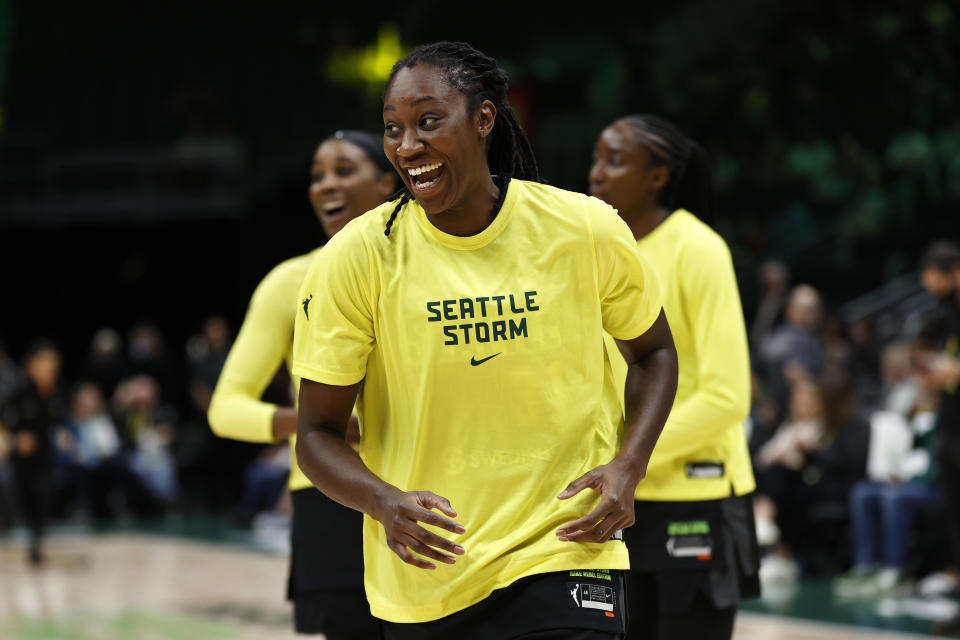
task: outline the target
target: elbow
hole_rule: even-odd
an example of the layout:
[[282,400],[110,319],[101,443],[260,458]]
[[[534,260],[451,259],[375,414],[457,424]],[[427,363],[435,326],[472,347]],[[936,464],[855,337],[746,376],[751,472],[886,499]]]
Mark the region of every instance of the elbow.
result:
[[228,437],[223,430],[224,419],[222,406],[224,405],[219,396],[215,391],[211,398],[207,413],[207,420],[212,432],[217,436],[223,438]]

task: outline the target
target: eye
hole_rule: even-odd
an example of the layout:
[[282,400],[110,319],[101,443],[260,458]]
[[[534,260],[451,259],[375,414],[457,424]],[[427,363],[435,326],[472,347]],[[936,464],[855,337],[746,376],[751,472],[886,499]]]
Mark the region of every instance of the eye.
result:
[[395,135],[399,132],[399,128],[396,124],[392,122],[387,122],[384,127],[384,135],[389,136]]
[[319,183],[323,181],[324,173],[321,171],[315,173],[311,175],[311,184]]
[[339,177],[346,177],[352,175],[356,171],[355,167],[347,165],[341,165],[336,168],[336,172]]
[[618,166],[623,165],[621,153],[615,153],[610,156],[609,161],[611,165]]
[[439,118],[434,116],[424,116],[421,120],[421,127],[429,129],[435,127],[438,122],[439,122]]

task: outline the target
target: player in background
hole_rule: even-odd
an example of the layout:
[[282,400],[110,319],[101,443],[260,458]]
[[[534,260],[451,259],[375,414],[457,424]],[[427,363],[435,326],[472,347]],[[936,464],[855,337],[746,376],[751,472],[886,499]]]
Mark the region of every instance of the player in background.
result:
[[738,601],[759,594],[759,556],[749,494],[756,488],[743,424],[750,407],[749,355],[745,324],[730,252],[724,240],[710,227],[713,204],[709,162],[703,149],[671,123],[652,115],[623,117],[606,128],[598,138],[590,178],[590,193],[615,207],[631,229],[641,252],[661,282],[664,310],[674,336],[679,360],[679,381],[675,403],[648,466],[646,478],[636,487],[636,525],[624,532],[632,563],[627,578],[630,625],[628,639],[698,638],[703,640],[731,638]]
[[[403,196],[372,211],[339,234],[313,262],[299,297],[314,300],[310,315],[297,313],[293,371],[302,378],[297,451],[301,466],[316,486],[339,502],[364,513],[365,587],[374,615],[383,619],[387,640],[468,638],[609,639],[623,637],[622,574],[629,560],[619,532],[633,523],[633,495],[674,398],[677,360],[657,287],[629,230],[613,209],[596,199],[541,184],[532,150],[506,98],[507,76],[494,60],[464,43],[441,42],[419,47],[393,67],[383,102],[384,150],[404,182]],[[631,365],[624,419],[622,389],[616,389],[605,332],[618,339]],[[356,400],[362,437],[357,452],[346,443],[347,424]],[[339,551],[318,541],[328,555]]]
[[[291,442],[291,469],[289,481],[293,504],[292,543],[288,597],[294,603],[295,629],[301,633],[325,633],[329,640],[362,640],[379,638],[378,623],[371,615],[362,589],[361,516],[317,492],[299,469]],[[279,264],[263,279],[252,296],[244,322],[224,366],[211,400],[208,416],[211,427],[218,436],[253,442],[269,443],[296,437],[297,408],[272,405],[259,399],[282,363],[290,366],[295,314],[315,312],[313,300],[296,298],[311,258],[324,247]],[[398,188],[396,175],[383,153],[380,138],[364,131],[339,131],[318,146],[310,170],[309,200],[327,236],[332,237],[353,219],[382,203]],[[337,553],[326,553],[319,543],[337,548]],[[299,379],[292,375],[295,387]]]

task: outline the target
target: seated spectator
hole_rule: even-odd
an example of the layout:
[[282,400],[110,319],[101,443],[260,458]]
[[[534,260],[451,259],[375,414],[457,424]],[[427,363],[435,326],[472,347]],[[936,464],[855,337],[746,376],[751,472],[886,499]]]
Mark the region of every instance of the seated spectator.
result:
[[141,483],[156,506],[168,506],[177,496],[177,481],[173,456],[171,450],[174,439],[175,416],[173,411],[161,404],[160,391],[155,379],[145,375],[140,375],[119,383],[113,401],[127,451],[126,455],[128,467]]
[[756,458],[757,492],[755,502],[758,534],[764,533],[764,543],[773,546],[773,553],[782,557],[800,556],[810,573],[819,573],[842,569],[842,563],[833,556],[840,535],[836,527],[822,527],[824,523],[837,524],[846,520],[846,500],[852,486],[864,477],[866,466],[866,445],[869,435],[869,425],[856,418],[853,413],[854,399],[849,384],[839,383],[821,386],[806,378],[800,378],[791,386],[789,415],[771,440],[761,447]]
[[119,497],[125,473],[125,469],[120,442],[113,420],[107,410],[103,396],[95,384],[89,382],[78,385],[72,397],[70,419],[57,442],[64,456],[68,482],[74,489],[80,510],[83,514],[104,517],[111,515],[111,502],[116,503],[112,496]]

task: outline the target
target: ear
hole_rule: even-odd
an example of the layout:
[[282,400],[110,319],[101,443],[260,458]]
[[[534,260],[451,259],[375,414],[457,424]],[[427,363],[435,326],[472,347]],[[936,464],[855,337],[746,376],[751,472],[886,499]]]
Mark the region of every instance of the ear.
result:
[[669,181],[670,175],[670,170],[665,166],[657,166],[650,170],[649,177],[650,186],[659,191],[665,187]]
[[377,191],[381,194],[383,201],[386,201],[397,189],[397,183],[400,181],[395,171],[391,170],[392,171],[383,172],[376,182]]
[[489,100],[484,100],[477,110],[476,123],[478,132],[480,139],[486,139],[490,134],[494,126],[497,113],[496,106]]

